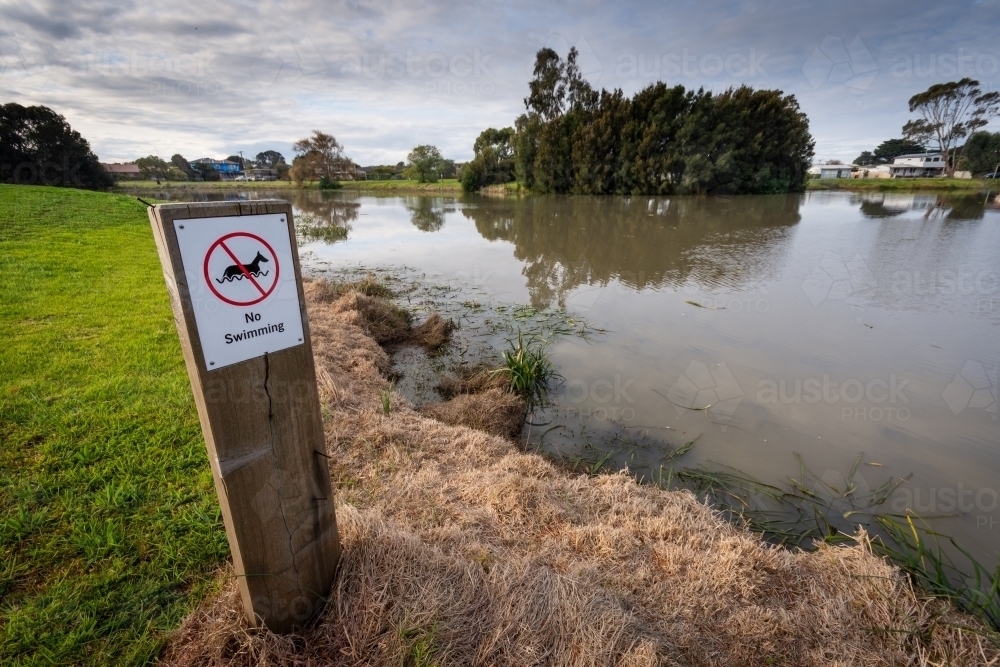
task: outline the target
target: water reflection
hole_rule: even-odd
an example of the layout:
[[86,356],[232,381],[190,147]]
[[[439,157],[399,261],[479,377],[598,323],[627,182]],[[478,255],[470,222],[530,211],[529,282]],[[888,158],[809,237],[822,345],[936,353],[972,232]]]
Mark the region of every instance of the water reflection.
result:
[[455,212],[455,207],[445,205],[445,200],[439,198],[423,197],[412,197],[406,199],[406,208],[411,216],[411,221],[414,226],[424,232],[437,232],[444,226],[446,214]]
[[921,212],[926,218],[937,217],[956,220],[978,220],[983,218],[984,214],[992,199],[989,195],[953,195],[874,193],[865,193],[852,198],[852,203],[858,203],[862,214],[866,217],[874,219],[896,217],[908,212]]
[[794,226],[799,220],[799,197],[772,197],[700,198],[631,198],[550,197],[492,201],[462,207],[463,215],[473,220],[479,233],[486,239],[512,241],[516,258],[522,261],[533,305],[564,304],[567,294],[582,285],[605,285],[614,280],[636,290],[665,287],[678,288],[694,282],[703,290],[741,291],[754,288],[755,284],[769,278],[780,262]]

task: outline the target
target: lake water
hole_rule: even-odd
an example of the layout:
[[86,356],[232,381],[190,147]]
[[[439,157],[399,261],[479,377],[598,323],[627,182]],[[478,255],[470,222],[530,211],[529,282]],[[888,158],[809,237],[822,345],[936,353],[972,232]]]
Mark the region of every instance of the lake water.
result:
[[[1000,423],[997,410],[998,364],[1000,360],[1000,209],[991,196],[958,197],[835,193],[727,198],[573,197],[357,197],[338,193],[249,191],[241,193],[149,193],[152,197],[193,199],[290,198],[300,213],[349,225],[348,239],[336,243],[308,242],[301,246],[304,267],[312,271],[387,268],[439,288],[465,307],[466,348],[483,321],[523,303],[549,314],[561,312],[571,327],[585,321],[592,335],[555,337],[549,349],[562,381],[553,392],[551,405],[533,415],[526,444],[566,458],[606,457],[610,467],[626,465],[643,479],[655,478],[662,462],[657,441],[675,446],[698,438],[682,465],[727,465],[771,483],[800,475],[796,453],[825,484],[842,491],[854,460],[865,453],[855,479],[859,495],[890,478],[912,475],[885,503],[890,511],[914,510],[924,515],[961,514],[935,523],[990,563],[1000,554]],[[412,382],[409,395],[416,402],[430,399]],[[412,374],[433,376],[441,367],[415,369]]]

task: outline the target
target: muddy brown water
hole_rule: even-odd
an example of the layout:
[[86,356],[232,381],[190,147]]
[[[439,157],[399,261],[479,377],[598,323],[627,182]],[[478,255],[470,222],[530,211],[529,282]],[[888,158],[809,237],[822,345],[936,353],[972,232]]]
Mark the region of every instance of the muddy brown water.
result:
[[[604,331],[584,338],[570,334],[553,338],[549,349],[561,380],[525,435],[526,444],[570,460],[607,457],[607,467],[627,466],[645,480],[656,475],[663,453],[649,442],[675,446],[699,437],[683,465],[728,465],[768,482],[779,482],[799,473],[796,452],[827,485],[842,490],[852,462],[864,452],[856,480],[860,494],[889,478],[913,474],[885,503],[889,511],[951,516],[933,524],[968,547],[988,565],[1000,555],[1000,424],[997,407],[1000,348],[1000,208],[989,193],[973,196],[825,193],[730,198],[570,197],[494,198],[476,197],[360,196],[338,193],[250,190],[238,193],[150,192],[150,196],[189,200],[287,197],[302,214],[350,227],[346,241],[302,243],[304,266],[320,270],[397,269],[455,296],[452,303],[530,305]],[[426,391],[444,364],[409,351],[399,363],[423,383],[411,383],[409,395],[416,403],[434,399]],[[645,445],[628,447],[628,437]]]

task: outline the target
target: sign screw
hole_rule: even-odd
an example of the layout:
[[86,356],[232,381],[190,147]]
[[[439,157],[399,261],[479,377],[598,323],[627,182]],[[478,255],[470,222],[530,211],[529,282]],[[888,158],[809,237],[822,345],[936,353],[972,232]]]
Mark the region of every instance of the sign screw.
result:
[[184,229],[184,225],[180,225],[179,227],[180,229]]
[[215,363],[216,362],[212,361],[211,360],[210,365],[214,365]]

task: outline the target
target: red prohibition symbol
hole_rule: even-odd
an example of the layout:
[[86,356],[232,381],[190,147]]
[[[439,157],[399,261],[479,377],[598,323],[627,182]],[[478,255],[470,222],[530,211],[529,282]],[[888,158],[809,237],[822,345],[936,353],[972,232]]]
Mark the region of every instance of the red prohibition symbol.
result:
[[[259,303],[268,297],[273,291],[278,283],[279,271],[279,265],[277,257],[273,249],[262,237],[246,232],[234,232],[225,235],[213,243],[206,254],[204,262],[204,277],[211,291],[223,302],[236,306],[249,306]],[[260,243],[270,254],[270,258],[266,257],[258,250],[254,259],[247,263],[241,262],[225,242],[233,237],[247,237]],[[221,285],[243,279],[248,280],[256,289],[260,293],[259,297],[246,301],[239,301],[229,298],[222,294],[213,282],[217,282]],[[209,274],[209,261],[218,248],[221,248],[234,263],[227,267],[222,275],[214,278]],[[273,261],[273,268],[274,278],[268,290],[263,289],[256,279],[262,275],[266,275],[270,272],[261,266],[261,262],[270,262]]]

